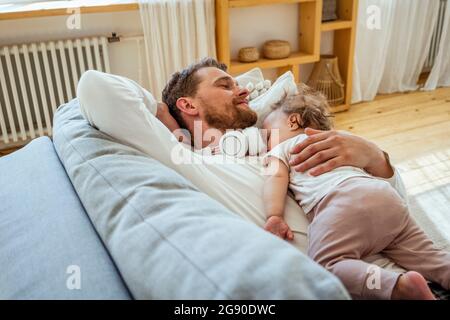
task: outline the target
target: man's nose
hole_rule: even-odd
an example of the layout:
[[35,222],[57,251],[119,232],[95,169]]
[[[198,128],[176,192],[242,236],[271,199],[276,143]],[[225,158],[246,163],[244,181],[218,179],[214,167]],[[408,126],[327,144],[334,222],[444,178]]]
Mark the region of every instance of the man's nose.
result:
[[237,88],[239,89],[238,96],[243,99],[246,99],[249,95],[250,93],[248,89],[246,88],[244,88],[240,86]]

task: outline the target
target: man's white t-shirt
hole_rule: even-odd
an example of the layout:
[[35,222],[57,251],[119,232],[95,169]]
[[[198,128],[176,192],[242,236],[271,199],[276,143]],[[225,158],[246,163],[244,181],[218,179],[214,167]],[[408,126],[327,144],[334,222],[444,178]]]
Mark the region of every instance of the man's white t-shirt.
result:
[[290,150],[296,145],[308,137],[304,134],[300,134],[283,142],[276,146],[270,151],[267,153],[266,157],[275,157],[281,160],[289,169],[289,189],[293,192],[294,196],[306,214],[308,214],[321,199],[330,192],[340,183],[352,177],[364,177],[373,178],[373,177],[361,169],[355,167],[347,166],[340,167],[328,172],[315,177],[308,174],[308,172],[303,173],[295,171],[294,167],[289,166],[289,162],[291,158]]

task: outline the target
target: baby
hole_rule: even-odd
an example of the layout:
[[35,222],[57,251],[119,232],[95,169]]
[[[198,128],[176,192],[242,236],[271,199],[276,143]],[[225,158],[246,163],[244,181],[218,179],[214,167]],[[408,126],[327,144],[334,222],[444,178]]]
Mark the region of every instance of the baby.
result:
[[[305,173],[296,172],[289,164],[291,157],[290,150],[296,145],[306,138],[304,128],[308,127],[321,130],[330,130],[331,126],[326,99],[320,94],[304,85],[300,85],[298,95],[288,97],[278,103],[264,121],[263,126],[268,132],[268,151],[265,160],[268,177],[264,187],[264,198],[266,218],[265,229],[270,232],[284,239],[293,240],[294,234],[283,219],[285,199],[289,188],[304,211],[310,223],[308,231],[309,240],[308,255],[339,278],[352,296],[357,299],[435,299],[424,278],[437,283],[447,290],[450,290],[450,253],[435,248],[432,242],[410,217],[406,203],[387,181],[373,177],[363,170],[355,167],[341,167],[315,177]],[[376,269],[361,259],[377,253],[383,253],[400,266],[411,271],[401,274],[380,268]],[[375,275],[379,276],[379,285],[373,285],[369,279]]]

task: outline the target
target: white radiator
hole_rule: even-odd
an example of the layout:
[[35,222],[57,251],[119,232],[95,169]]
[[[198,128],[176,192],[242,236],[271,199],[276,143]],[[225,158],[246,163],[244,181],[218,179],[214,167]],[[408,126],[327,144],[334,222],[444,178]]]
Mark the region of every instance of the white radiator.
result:
[[438,53],[439,46],[443,30],[443,26],[444,22],[446,6],[448,5],[449,0],[441,0],[439,9],[437,22],[432,36],[431,44],[430,49],[422,72],[429,72],[432,68],[436,57]]
[[52,135],[52,120],[55,109],[60,105],[74,98],[78,81],[83,72],[90,69],[109,72],[108,42],[106,36],[80,39],[62,40],[0,47],[0,149],[21,145],[38,136]]

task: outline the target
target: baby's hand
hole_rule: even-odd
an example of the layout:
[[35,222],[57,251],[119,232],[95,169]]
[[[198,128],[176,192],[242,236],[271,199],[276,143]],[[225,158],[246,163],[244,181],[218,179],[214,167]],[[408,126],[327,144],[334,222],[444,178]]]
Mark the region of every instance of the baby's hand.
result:
[[283,219],[282,217],[276,216],[272,216],[267,219],[264,229],[283,239],[292,240],[293,240],[294,236],[293,232],[291,230],[288,225]]

